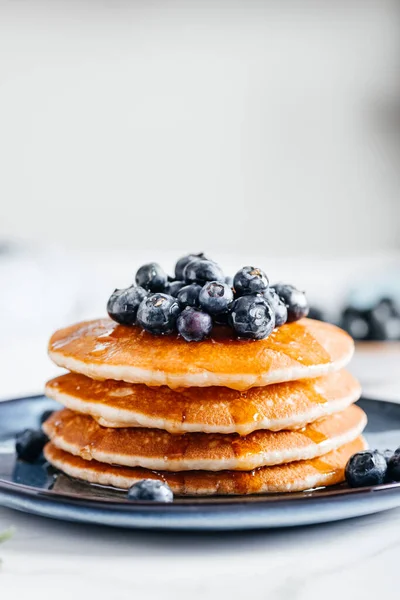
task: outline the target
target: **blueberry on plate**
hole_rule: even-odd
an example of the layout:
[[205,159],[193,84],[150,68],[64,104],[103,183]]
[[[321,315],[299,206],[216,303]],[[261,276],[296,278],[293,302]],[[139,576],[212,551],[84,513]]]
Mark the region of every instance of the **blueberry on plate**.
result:
[[168,288],[166,288],[166,293],[174,297],[177,297],[179,292],[183,287],[187,285],[184,281],[177,280],[169,283]]
[[168,484],[157,480],[149,479],[144,479],[132,485],[127,494],[129,500],[157,502],[169,503],[173,502],[173,493]]
[[219,265],[209,260],[203,259],[196,259],[189,262],[185,267],[183,273],[183,277],[187,283],[197,283],[203,285],[209,281],[217,281],[223,283],[225,282],[225,277]]
[[268,289],[269,283],[267,276],[261,269],[251,266],[245,266],[236,273],[233,280],[233,286],[237,296],[241,296],[256,293],[262,293]]
[[183,273],[185,268],[187,264],[193,260],[199,260],[203,259],[210,260],[202,252],[197,254],[190,254],[183,257],[178,260],[175,266],[175,277],[178,281],[183,279]]
[[235,300],[232,306],[231,313],[231,324],[238,338],[261,340],[269,336],[275,327],[275,317],[273,309],[269,303],[258,293],[253,295],[245,295]]
[[142,328],[151,333],[157,335],[173,333],[178,315],[180,311],[179,305],[176,298],[166,294],[156,293],[145,298],[139,306],[137,317],[137,322]]
[[388,463],[387,480],[393,481],[400,482],[400,448],[398,448],[389,459]]
[[54,412],[54,410],[45,410],[40,417],[40,423],[42,424],[50,418],[50,417]]
[[148,293],[143,287],[137,286],[132,286],[126,289],[119,289],[115,290],[108,300],[107,307],[107,311],[111,319],[123,325],[135,325],[139,305],[148,294]]
[[47,437],[41,430],[27,429],[16,435],[16,445],[15,445],[17,457],[21,460],[28,462],[35,462],[40,456],[45,445],[48,441]]
[[278,295],[287,307],[287,322],[293,322],[307,316],[309,311],[309,307],[305,293],[293,286],[288,284],[278,283],[273,286],[273,287]]
[[178,293],[177,297],[179,305],[182,309],[188,306],[193,307],[199,307],[199,297],[202,287],[197,284],[191,284],[183,286]]
[[180,335],[187,341],[201,341],[207,337],[211,333],[212,327],[212,319],[210,315],[196,308],[186,307],[179,316],[177,320],[177,328]]
[[158,263],[153,262],[144,265],[139,268],[136,274],[135,279],[137,285],[143,287],[143,288],[152,292],[162,292],[165,288],[165,286],[168,280],[168,276],[167,275]]
[[349,460],[345,469],[345,475],[347,483],[351,487],[359,487],[380,485],[385,481],[387,470],[387,463],[384,455],[377,450],[364,450],[353,455]]
[[220,283],[216,281],[212,281],[205,284],[201,290],[199,296],[199,301],[201,308],[210,314],[215,315],[228,312],[234,298],[232,289],[226,283]]
[[275,315],[275,327],[279,327],[286,323],[287,319],[287,309],[285,303],[281,299],[273,288],[268,288],[262,295],[272,307],[274,311]]

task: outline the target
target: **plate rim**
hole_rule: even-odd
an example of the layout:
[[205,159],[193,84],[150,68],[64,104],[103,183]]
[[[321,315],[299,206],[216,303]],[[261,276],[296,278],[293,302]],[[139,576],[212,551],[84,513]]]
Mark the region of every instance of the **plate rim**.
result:
[[[102,498],[48,490],[8,481],[0,478],[0,505],[43,516],[74,521],[128,527],[147,527],[165,529],[198,529],[217,530],[250,529],[260,527],[282,527],[313,524],[354,517],[389,509],[400,505],[400,482],[360,488],[349,488],[341,485],[333,488],[318,489],[318,495],[314,494],[315,490],[302,492],[243,496],[200,497],[175,498],[173,503],[130,501],[126,498]],[[42,393],[37,395],[7,399],[0,402],[0,413],[3,405],[47,399]],[[378,402],[395,407],[400,413],[400,404],[389,401],[364,398],[369,402]]]

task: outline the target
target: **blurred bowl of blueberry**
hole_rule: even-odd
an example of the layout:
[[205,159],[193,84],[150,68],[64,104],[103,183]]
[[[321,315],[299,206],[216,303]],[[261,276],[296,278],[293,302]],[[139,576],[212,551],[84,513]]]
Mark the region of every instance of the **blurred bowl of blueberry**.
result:
[[360,283],[344,297],[345,299],[335,315],[329,313],[311,302],[309,317],[333,323],[340,326],[352,336],[356,343],[356,350],[355,355],[349,366],[349,370],[359,379],[362,385],[364,398],[383,399],[400,403],[400,372],[398,368],[400,348],[400,270],[383,273],[380,278],[371,276],[368,280]]
[[360,282],[347,294],[345,302],[337,316],[333,319],[318,306],[311,306],[309,316],[316,319],[335,323],[344,329],[358,342],[385,342],[400,341],[400,271],[396,269],[392,271],[383,273],[377,277],[371,276],[366,280]]
[[344,329],[357,341],[380,341],[385,342],[400,341],[400,310],[399,305],[394,298],[386,297],[381,297],[372,307],[366,308],[358,308],[357,306],[349,305],[344,308],[341,317],[340,326]]

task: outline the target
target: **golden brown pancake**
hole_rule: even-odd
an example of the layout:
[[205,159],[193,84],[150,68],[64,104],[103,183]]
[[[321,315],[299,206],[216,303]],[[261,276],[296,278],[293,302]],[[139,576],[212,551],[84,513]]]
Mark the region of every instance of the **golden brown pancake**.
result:
[[51,338],[49,345],[49,355],[57,365],[97,380],[111,379],[154,386],[166,385],[172,388],[191,387],[224,386],[240,390],[274,383],[321,376],[341,368],[350,360],[354,349],[353,341],[346,333],[333,325],[309,319],[305,319],[276,328],[268,338],[258,341],[233,340],[224,328],[216,326],[210,339],[200,342],[187,342],[177,335],[163,336],[154,336],[137,327],[122,326],[109,319],[100,319],[76,324],[56,332]]
[[51,380],[46,386],[46,394],[72,410],[92,415],[101,425],[113,427],[146,427],[163,429],[172,433],[198,432],[213,433],[237,433],[245,435],[259,429],[277,430],[298,428],[316,420],[344,409],[359,398],[361,390],[359,384],[351,374],[343,370],[323,377],[252,388],[245,392],[222,387],[171,389],[165,386],[153,387],[110,380],[100,382],[79,374],[70,373]]
[[319,458],[285,464],[280,466],[264,467],[250,471],[227,471],[211,472],[203,471],[161,472],[140,468],[122,467],[93,461],[87,461],[57,448],[51,442],[46,445],[44,452],[46,459],[57,468],[72,477],[94,483],[124,489],[128,488],[138,481],[149,478],[167,482],[175,494],[181,496],[208,495],[233,495],[256,494],[274,492],[295,492],[322,486],[333,485],[344,481],[344,468],[351,455],[367,447],[364,439],[361,437]]
[[366,415],[359,406],[353,405],[343,411],[296,431],[282,431],[278,432],[256,431],[244,437],[234,434],[225,435],[221,434],[189,433],[176,435],[157,429],[129,428],[114,429],[101,427],[92,417],[64,409],[52,415],[43,425],[43,429],[55,446],[84,459],[131,467],[143,467],[153,470],[178,471],[187,470],[205,470],[209,471],[230,470],[243,470],[248,471],[263,466],[269,466],[318,457],[355,439],[361,434],[366,424]]

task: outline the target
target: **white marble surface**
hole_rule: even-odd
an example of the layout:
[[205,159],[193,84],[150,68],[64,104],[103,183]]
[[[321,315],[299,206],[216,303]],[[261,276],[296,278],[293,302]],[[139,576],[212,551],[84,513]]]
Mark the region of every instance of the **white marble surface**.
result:
[[333,524],[286,530],[220,534],[183,534],[116,530],[100,527],[68,524],[0,509],[0,527],[15,526],[14,537],[0,547],[2,562],[0,574],[0,598],[20,600],[25,592],[31,600],[41,599],[51,595],[58,600],[71,597],[104,599],[161,598],[187,599],[208,598],[241,599],[254,597],[267,599],[307,600],[317,598],[382,598],[389,600],[399,599],[397,566],[400,554],[400,510]]

